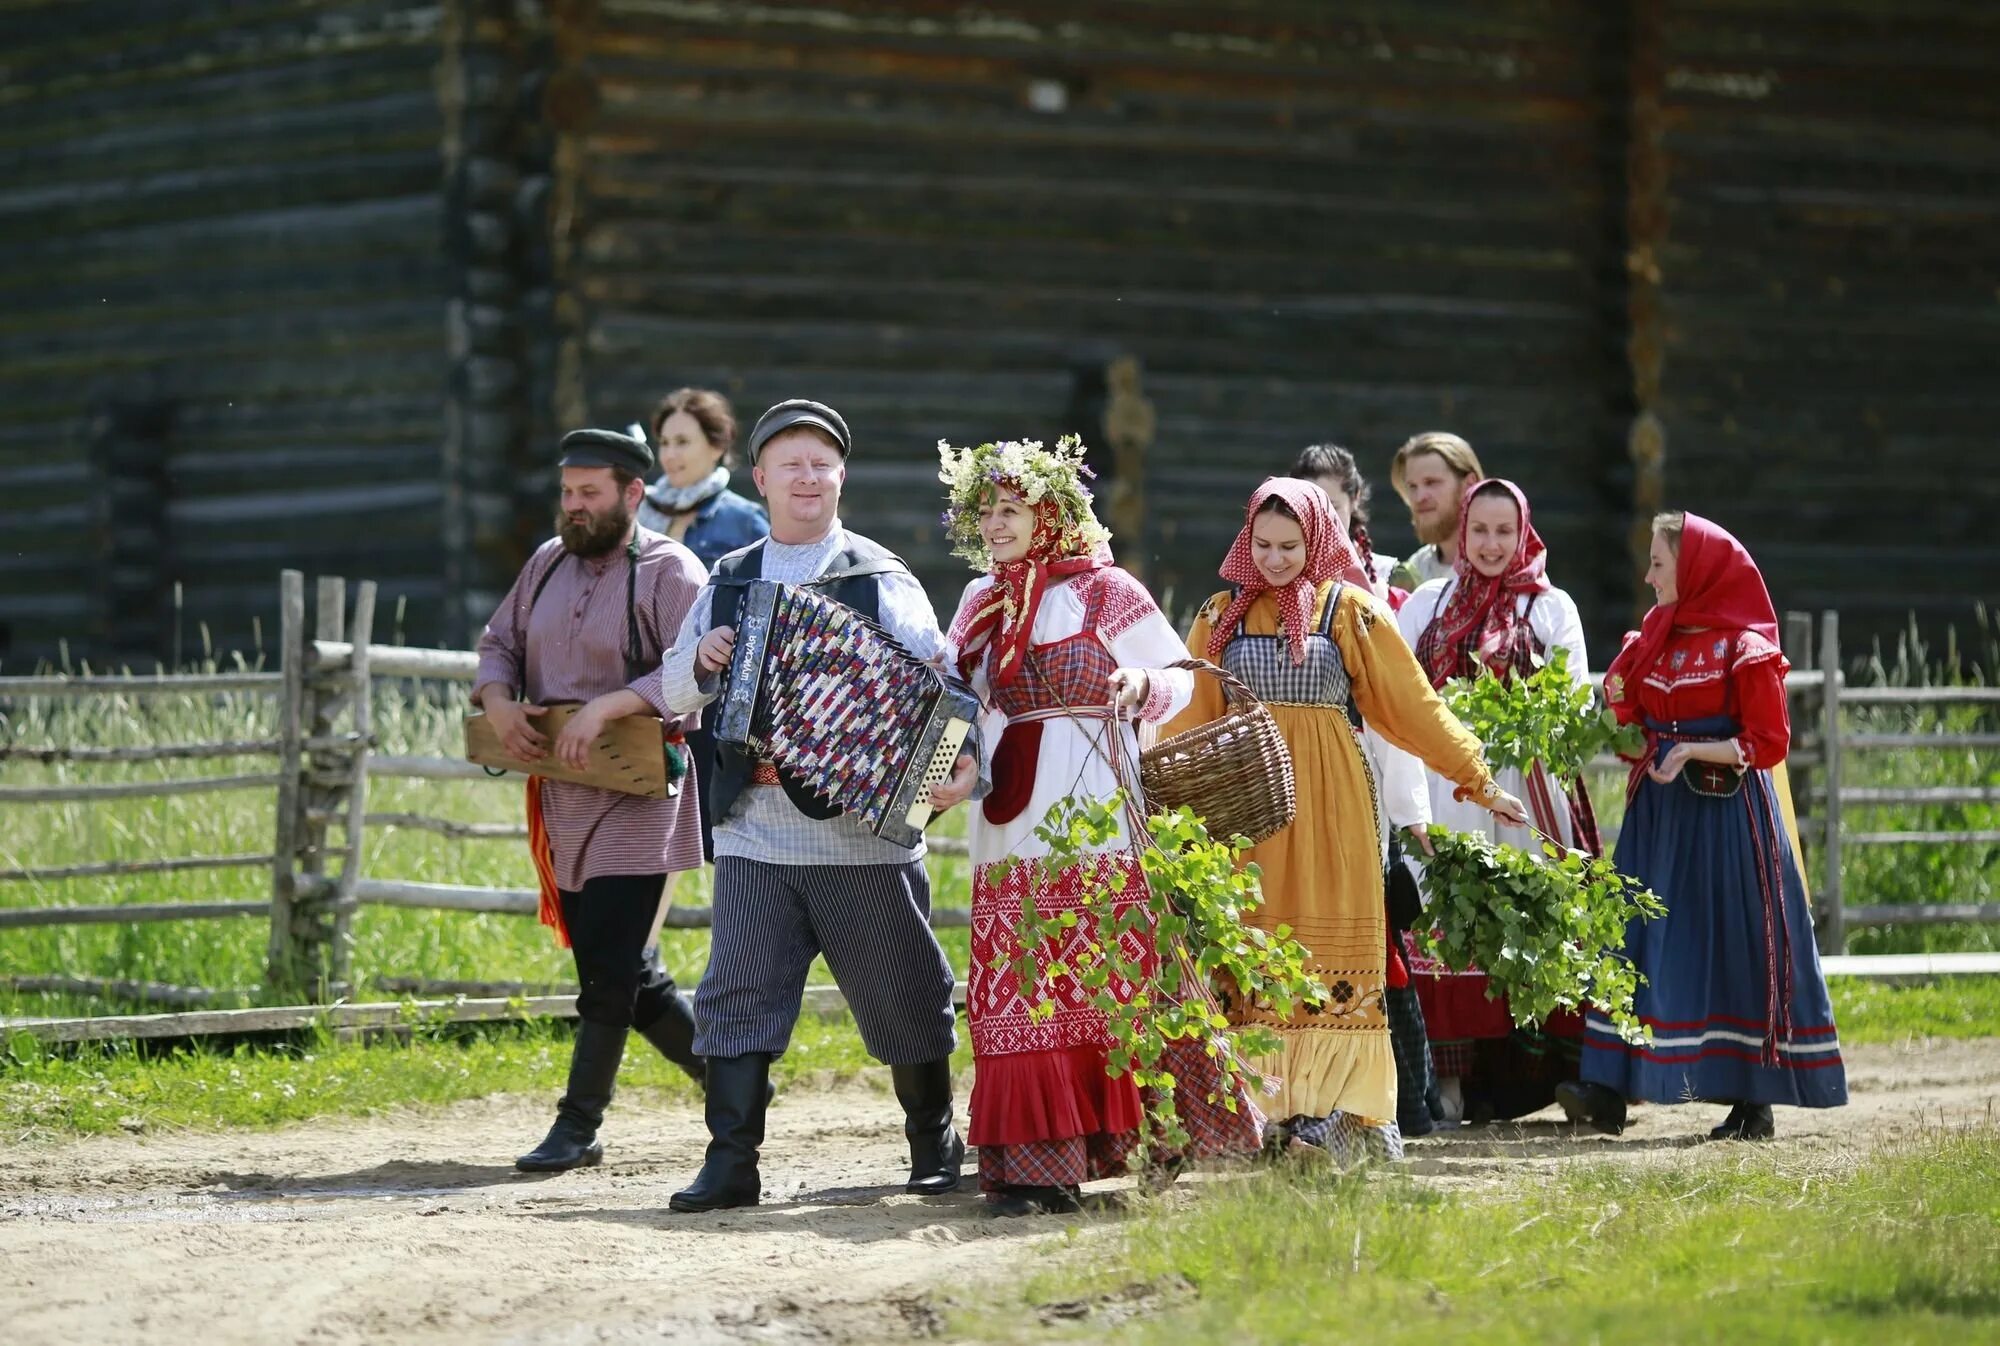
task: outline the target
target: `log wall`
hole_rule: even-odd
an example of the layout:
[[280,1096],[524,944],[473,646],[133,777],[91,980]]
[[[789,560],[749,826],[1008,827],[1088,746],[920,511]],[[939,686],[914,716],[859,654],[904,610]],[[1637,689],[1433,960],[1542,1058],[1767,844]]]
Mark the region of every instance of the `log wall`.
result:
[[381,577],[385,592],[405,597],[411,638],[434,633],[443,598],[439,457],[445,337],[439,182],[438,7],[402,0],[234,5],[212,0],[75,0],[0,11],[7,75],[0,93],[0,537],[0,658],[12,670],[59,652],[148,666],[173,654],[172,582],[183,585],[183,655],[200,657],[202,622],[217,650],[276,642],[273,573],[286,564]]
[[1779,606],[1842,609],[1856,648],[1915,610],[1934,625],[1964,617],[2000,571],[1987,523],[2000,499],[1981,455],[2000,368],[2000,9],[1944,0],[1361,0],[1005,0],[730,6],[699,0],[341,0],[341,4],[80,1],[0,9],[0,539],[0,663],[12,670],[59,653],[141,663],[270,641],[270,573],[284,565],[378,578],[383,640],[465,643],[548,524],[554,438],[574,423],[625,425],[683,382],[727,390],[746,422],[772,399],[806,393],[839,406],[857,433],[848,519],[908,555],[947,609],[966,576],[938,538],[934,442],[1084,432],[1107,469],[1143,444],[1145,468],[1119,482],[1119,550],[1180,613],[1204,596],[1249,488],[1313,440],[1347,443],[1376,481],[1376,541],[1400,553],[1414,543],[1384,474],[1393,448],[1417,429],[1454,428],[1531,494],[1556,579],[1579,598],[1599,652],[1634,615],[1632,537],[1656,506],[1691,506],[1735,528],[1765,564]]

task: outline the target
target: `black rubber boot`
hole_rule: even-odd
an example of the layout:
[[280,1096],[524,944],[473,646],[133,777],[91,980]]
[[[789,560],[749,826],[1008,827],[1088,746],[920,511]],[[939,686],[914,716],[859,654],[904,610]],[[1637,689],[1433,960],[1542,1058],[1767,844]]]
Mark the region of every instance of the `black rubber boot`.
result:
[[691,1213],[757,1205],[762,1191],[757,1158],[764,1135],[771,1055],[748,1054],[729,1058],[708,1057],[705,1117],[711,1137],[701,1171],[688,1187],[670,1196],[670,1210]]
[[1743,1140],[1747,1141],[1772,1139],[1775,1133],[1774,1117],[1771,1106],[1767,1104],[1737,1103],[1724,1122],[1710,1131],[1711,1141]]
[[949,1057],[923,1063],[891,1066],[896,1096],[906,1112],[906,1136],[910,1146],[911,1172],[905,1191],[923,1195],[941,1195],[959,1188],[966,1146],[953,1125],[952,1083]]
[[516,1159],[516,1168],[525,1172],[558,1172],[598,1165],[604,1153],[596,1134],[612,1096],[628,1030],[622,1026],[609,1026],[585,1021],[579,1025],[573,1048],[567,1088],[558,1106],[558,1117],[545,1138],[535,1149]]
[[1071,1214],[1082,1210],[1081,1200],[1075,1191],[1067,1187],[1014,1185],[1005,1187],[997,1199],[989,1200],[988,1208],[993,1217],[1016,1218],[1039,1214]]
[[1556,1086],[1553,1095],[1571,1123],[1586,1125],[1601,1133],[1615,1136],[1622,1134],[1627,1118],[1625,1099],[1610,1087],[1593,1082],[1566,1080]]
[[697,1084],[706,1085],[705,1060],[694,1052],[695,1023],[691,1009],[678,994],[669,990],[665,1010],[660,1017],[639,1031],[642,1036],[671,1063],[689,1075]]

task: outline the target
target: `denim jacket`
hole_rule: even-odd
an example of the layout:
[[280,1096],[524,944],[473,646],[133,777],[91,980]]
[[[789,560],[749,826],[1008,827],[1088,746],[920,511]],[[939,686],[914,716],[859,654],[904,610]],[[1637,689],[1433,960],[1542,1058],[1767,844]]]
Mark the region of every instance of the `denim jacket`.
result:
[[[762,506],[730,490],[725,489],[698,508],[686,533],[680,540],[708,567],[712,568],[721,557],[766,536],[769,532],[768,515]],[[670,517],[656,508],[650,500],[643,500],[638,511],[639,526],[670,536]]]

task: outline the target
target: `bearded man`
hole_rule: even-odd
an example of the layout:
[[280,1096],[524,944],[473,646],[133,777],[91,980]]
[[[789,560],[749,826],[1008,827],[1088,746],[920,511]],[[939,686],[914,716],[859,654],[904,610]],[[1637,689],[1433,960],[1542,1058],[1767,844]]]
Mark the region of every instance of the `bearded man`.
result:
[[[556,536],[535,550],[479,639],[475,696],[511,757],[532,762],[550,754],[579,768],[610,718],[651,711],[677,729],[688,725],[660,699],[660,662],[708,576],[691,550],[634,522],[654,453],[643,441],[612,430],[571,431],[561,442],[561,501]],[[572,947],[581,991],[568,1085],[545,1140],[515,1162],[523,1171],[558,1171],[600,1163],[603,1151],[597,1136],[631,1029],[699,1082],[705,1071],[693,1048],[693,1014],[648,944],[668,874],[703,865],[697,791],[691,778],[674,798],[656,799],[538,777],[530,787],[547,841],[538,858],[544,885],[544,917]],[[588,702],[553,740],[535,724],[551,703]]]
[[1390,470],[1391,485],[1410,509],[1412,524],[1422,546],[1390,575],[1389,584],[1413,591],[1421,584],[1454,574],[1461,497],[1467,484],[1484,479],[1485,474],[1469,442],[1455,434],[1426,431],[1411,438],[1395,453]]

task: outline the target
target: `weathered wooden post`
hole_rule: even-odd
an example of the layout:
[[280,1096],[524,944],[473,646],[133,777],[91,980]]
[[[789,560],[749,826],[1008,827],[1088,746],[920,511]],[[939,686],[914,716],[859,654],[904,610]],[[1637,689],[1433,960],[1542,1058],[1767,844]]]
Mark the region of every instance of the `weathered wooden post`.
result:
[[[302,681],[302,726],[305,738],[298,798],[297,853],[293,907],[293,934],[303,989],[314,1002],[325,998],[329,976],[328,951],[333,930],[328,914],[326,871],[328,822],[338,793],[317,769],[324,750],[314,746],[327,742],[341,699],[316,675],[309,649]],[[316,584],[315,641],[338,642],[345,633],[346,582],[341,576],[321,576]]]
[[1818,944],[1823,953],[1837,954],[1845,952],[1845,919],[1842,874],[1841,828],[1842,812],[1841,789],[1841,662],[1839,648],[1837,611],[1827,610],[1821,614],[1820,667],[1823,677],[1822,708],[1822,765],[1825,805],[1823,822],[1825,868],[1821,891],[1821,918],[1818,923]]
[[[1799,822],[1801,845],[1808,839],[1814,782],[1820,778],[1809,753],[1800,750],[1813,739],[1803,732],[1794,732],[1791,753],[1787,763],[1791,791]],[[1792,669],[1801,670],[1817,666],[1817,653],[1813,644],[1813,622],[1809,612],[1788,611],[1783,614],[1781,629],[1781,648]],[[1800,729],[1816,722],[1805,713],[1809,703],[1815,713],[1822,703],[1803,692],[1795,692],[1788,699],[1789,722]],[[1806,855],[1798,856],[1802,874],[1809,872]],[[1819,845],[1819,837],[1811,836],[1812,844]]]
[[277,988],[295,989],[301,981],[299,952],[292,932],[297,885],[296,865],[301,823],[301,785],[304,765],[305,685],[304,585],[302,572],[294,570],[282,571],[279,657],[282,680],[278,704],[278,777],[272,869],[270,930],[267,954],[266,983]]
[[333,897],[333,926],[329,964],[330,992],[335,998],[352,993],[352,923],[357,900],[356,887],[361,876],[365,823],[367,758],[372,739],[372,678],[369,657],[377,589],[375,581],[362,581],[358,588],[348,636],[353,649],[348,674],[351,686],[351,752],[346,787],[345,833],[341,869]]
[[1108,394],[1103,426],[1113,454],[1113,473],[1107,511],[1110,528],[1119,541],[1121,565],[1143,578],[1149,566],[1144,534],[1146,457],[1156,433],[1157,417],[1153,404],[1143,394],[1138,357],[1128,354],[1113,358],[1104,369]]

